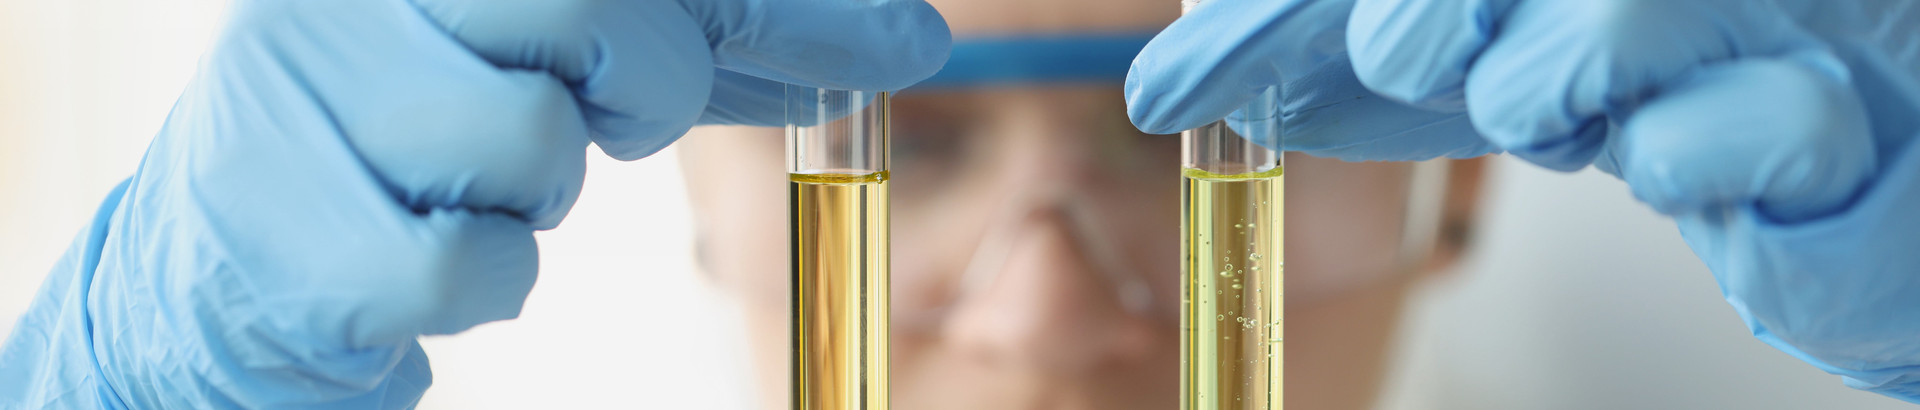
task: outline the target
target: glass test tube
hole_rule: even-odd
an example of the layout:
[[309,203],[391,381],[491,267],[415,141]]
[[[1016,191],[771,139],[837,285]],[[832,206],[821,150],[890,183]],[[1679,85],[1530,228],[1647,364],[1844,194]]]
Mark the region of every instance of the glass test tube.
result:
[[[1243,111],[1253,118],[1231,118],[1183,132],[1182,238],[1183,268],[1181,409],[1188,410],[1248,409],[1274,410],[1283,408],[1283,265],[1283,170],[1281,153],[1252,142],[1259,139],[1279,147],[1278,86],[1261,92]],[[1183,1],[1183,11],[1197,4],[1196,0]],[[1247,133],[1243,138],[1230,124]]]
[[829,90],[789,85],[786,90],[786,147],[788,154],[792,300],[791,410],[888,410],[889,288],[888,93]]

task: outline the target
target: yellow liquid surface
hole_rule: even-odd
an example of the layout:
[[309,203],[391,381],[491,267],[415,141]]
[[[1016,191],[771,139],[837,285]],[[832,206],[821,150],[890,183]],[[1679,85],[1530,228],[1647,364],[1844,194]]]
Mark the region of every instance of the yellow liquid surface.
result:
[[1234,175],[1222,175],[1186,168],[1182,188],[1183,273],[1182,338],[1182,410],[1246,409],[1282,409],[1283,397],[1283,184],[1282,169],[1268,171]]
[[792,274],[792,409],[812,410],[888,409],[889,251],[889,208],[886,172],[863,175],[829,174],[790,174],[790,207]]

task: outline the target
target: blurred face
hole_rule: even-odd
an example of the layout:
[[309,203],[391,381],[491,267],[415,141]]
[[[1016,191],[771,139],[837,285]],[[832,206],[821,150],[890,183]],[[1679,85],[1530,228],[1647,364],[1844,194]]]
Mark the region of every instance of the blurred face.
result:
[[[900,93],[893,104],[892,402],[902,409],[1165,409],[1177,406],[1179,351],[1179,137],[1141,134],[1128,123],[1118,81],[1096,84],[965,87]],[[1302,408],[1364,408],[1378,378],[1381,350],[1413,268],[1402,248],[1410,164],[1356,164],[1288,155],[1288,342],[1289,404]],[[696,213],[702,264],[714,280],[744,302],[768,408],[785,408],[789,343],[789,288],[782,135],[779,129],[733,127],[698,129],[679,144]],[[936,1],[962,42],[977,36],[1089,31],[1150,31],[1173,19],[1177,4],[1158,1],[1086,4],[1071,0],[1041,3]]]

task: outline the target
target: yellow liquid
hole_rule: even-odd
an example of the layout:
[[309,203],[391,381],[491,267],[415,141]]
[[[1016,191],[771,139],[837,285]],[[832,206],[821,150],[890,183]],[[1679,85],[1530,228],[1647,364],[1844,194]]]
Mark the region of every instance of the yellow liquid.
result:
[[1182,410],[1246,409],[1282,409],[1283,397],[1283,184],[1282,169],[1235,175],[1216,174],[1185,168],[1182,189],[1183,272],[1182,337]]
[[829,174],[790,174],[790,207],[792,274],[792,410],[888,410],[889,250],[889,208],[886,172],[863,175]]

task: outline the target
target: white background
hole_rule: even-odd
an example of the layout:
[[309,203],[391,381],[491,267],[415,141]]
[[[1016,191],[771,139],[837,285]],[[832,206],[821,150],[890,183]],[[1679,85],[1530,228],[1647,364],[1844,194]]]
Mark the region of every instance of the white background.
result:
[[[1458,272],[1426,289],[1411,306],[1384,409],[1582,409],[1659,408],[1850,409],[1909,408],[1896,401],[1847,389],[1833,378],[1753,340],[1721,298],[1710,277],[1666,222],[1630,200],[1620,182],[1591,171],[1569,176],[1538,170],[1504,158],[1494,172],[1478,249]],[[628,164],[594,156],[585,193],[562,228],[539,234],[543,273],[521,319],[482,326],[461,335],[426,340],[437,378],[422,407],[446,409],[515,408],[581,408],[742,409],[755,402],[736,313],[730,302],[702,282],[690,261],[688,220],[674,156],[664,154]],[[109,188],[131,172],[216,28],[223,1],[0,0],[0,333],[6,333],[27,306],[42,277]]]

